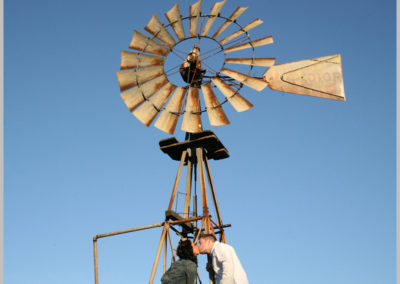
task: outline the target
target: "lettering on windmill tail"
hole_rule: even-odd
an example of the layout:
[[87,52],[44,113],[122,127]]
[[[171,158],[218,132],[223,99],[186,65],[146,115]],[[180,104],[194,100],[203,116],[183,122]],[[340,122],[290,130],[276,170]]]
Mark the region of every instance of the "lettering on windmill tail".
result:
[[292,74],[286,74],[281,77],[282,81],[290,84],[309,89],[321,92],[333,94],[337,94],[341,92],[342,76],[340,72],[332,72],[327,71],[318,73],[310,74],[302,74],[301,76]]
[[337,83],[342,81],[341,76],[342,75],[338,72],[323,72],[325,73],[317,74],[310,74],[304,75],[297,79],[305,83],[311,84],[315,82],[332,83]]

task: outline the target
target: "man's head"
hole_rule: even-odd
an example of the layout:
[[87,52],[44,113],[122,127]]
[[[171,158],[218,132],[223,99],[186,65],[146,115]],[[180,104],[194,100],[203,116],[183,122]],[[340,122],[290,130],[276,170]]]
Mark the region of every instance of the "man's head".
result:
[[201,235],[200,234],[198,247],[200,255],[201,254],[207,254],[211,253],[211,251],[216,240],[215,236],[211,234],[203,234],[205,235]]

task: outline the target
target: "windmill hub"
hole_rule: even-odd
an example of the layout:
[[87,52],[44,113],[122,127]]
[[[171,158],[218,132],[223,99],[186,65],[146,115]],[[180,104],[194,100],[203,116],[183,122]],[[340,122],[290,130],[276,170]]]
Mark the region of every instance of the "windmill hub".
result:
[[206,71],[206,70],[202,69],[200,57],[200,48],[196,46],[188,53],[188,54],[185,60],[182,64],[179,70],[183,80],[187,83],[191,85],[193,87],[197,87],[198,89],[201,85],[203,76]]

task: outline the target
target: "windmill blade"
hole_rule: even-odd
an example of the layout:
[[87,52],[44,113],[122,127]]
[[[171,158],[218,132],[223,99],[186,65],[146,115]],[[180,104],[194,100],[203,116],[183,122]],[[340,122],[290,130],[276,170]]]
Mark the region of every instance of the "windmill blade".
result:
[[272,66],[264,73],[263,77],[271,89],[292,93],[319,97],[344,101],[345,97],[341,61],[341,54],[322,57],[299,61]]
[[139,32],[135,30],[134,29],[134,34],[131,43],[130,42],[129,48],[138,50],[163,56],[165,56],[169,53],[169,49],[168,47],[149,38]]
[[199,88],[189,87],[188,97],[187,95],[185,110],[182,123],[181,130],[191,133],[196,133],[202,131],[201,114],[201,110],[199,96]]
[[198,23],[201,10],[201,8],[202,0],[199,0],[198,2],[190,6],[190,37],[192,37],[196,36],[198,28]]
[[242,83],[247,86],[259,91],[263,90],[268,84],[263,80],[252,77],[249,76],[229,69],[224,68],[220,70],[221,73],[226,75]]
[[275,58],[227,58],[225,61],[226,63],[239,64],[245,65],[262,66],[267,67],[271,66],[275,64]]
[[169,82],[167,78],[163,73],[163,75],[139,85],[138,87],[123,93],[121,93],[121,97],[130,111],[132,112],[135,108],[142,104],[144,100],[148,98],[156,92],[163,86]]
[[159,129],[163,131],[172,135],[174,133],[179,116],[179,113],[182,107],[183,103],[186,93],[186,89],[181,87],[177,87],[166,107],[163,111],[155,123],[154,126]]
[[214,4],[209,15],[208,19],[206,23],[203,31],[201,35],[202,36],[207,36],[208,33],[217,17],[220,12],[226,1],[226,0],[223,1],[214,3]]
[[119,83],[121,92],[122,91],[123,91],[142,83],[143,83],[152,79],[159,76],[164,73],[163,66],[157,66],[155,67],[151,67],[142,69],[138,69],[125,71],[117,72],[117,76]]
[[273,43],[273,39],[272,36],[269,36],[264,38],[249,42],[235,46],[230,47],[225,49],[224,52],[227,53],[240,50],[261,46]]
[[186,37],[183,25],[180,11],[178,3],[176,3],[174,7],[172,9],[165,13],[165,15],[172,27],[178,39],[181,40],[185,39]]
[[210,124],[214,126],[218,126],[225,125],[230,123],[227,117],[214,93],[209,83],[206,85],[202,85],[201,87],[204,99],[207,112],[209,118]]
[[263,23],[263,21],[259,19],[257,19],[245,26],[241,29],[233,33],[220,41],[218,42],[222,45],[223,45],[227,42],[241,35],[258,26]]
[[220,34],[234,21],[245,11],[246,11],[248,7],[238,7],[232,14],[229,18],[229,19],[224,22],[220,28],[216,31],[212,37],[214,39]]
[[164,57],[157,56],[140,53],[125,51],[121,50],[121,65],[120,69],[123,70],[128,69],[139,68],[144,67],[159,66],[163,65],[165,61]]
[[147,31],[151,34],[156,37],[167,45],[172,48],[176,43],[175,39],[172,36],[166,29],[163,25],[161,21],[159,19],[154,13],[152,17],[152,18],[146,26],[145,29]]
[[211,79],[212,81],[215,85],[227,99],[237,112],[242,112],[247,110],[254,106],[236,91],[229,86],[220,79],[216,77]]
[[169,82],[161,88],[157,93],[152,96],[147,100],[138,108],[133,112],[133,115],[146,126],[149,126],[160,111],[176,86],[175,86]]

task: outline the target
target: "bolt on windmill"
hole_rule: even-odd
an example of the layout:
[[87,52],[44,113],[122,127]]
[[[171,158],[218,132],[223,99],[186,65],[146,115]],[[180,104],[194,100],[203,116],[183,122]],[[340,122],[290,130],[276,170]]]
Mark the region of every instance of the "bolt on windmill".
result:
[[[160,130],[172,135],[175,131],[181,116],[180,128],[185,134],[185,140],[180,142],[174,137],[159,141],[160,149],[179,164],[173,185],[170,200],[166,203],[165,220],[156,224],[97,235],[93,239],[94,249],[95,283],[98,284],[97,239],[158,227],[162,227],[161,237],[155,252],[155,258],[148,283],[153,283],[164,246],[163,273],[167,269],[167,254],[175,261],[176,255],[171,236],[171,231],[180,238],[188,238],[196,242],[201,233],[213,234],[222,242],[226,242],[225,229],[231,225],[223,223],[209,164],[209,160],[218,160],[228,158],[229,152],[211,130],[203,130],[202,115],[206,112],[210,126],[222,126],[231,123],[223,109],[224,105],[230,105],[238,112],[246,111],[254,106],[244,95],[248,87],[261,93],[266,87],[278,91],[344,101],[345,97],[340,54],[333,55],[275,65],[275,58],[256,55],[257,47],[273,44],[273,37],[269,35],[264,37],[252,39],[249,32],[263,23],[262,19],[256,19],[244,25],[238,23],[239,16],[246,11],[248,7],[238,7],[227,17],[222,15],[222,10],[227,1],[215,2],[210,11],[202,11],[202,0],[189,7],[188,16],[183,17],[178,2],[165,14],[165,24],[154,14],[144,29],[148,34],[135,30],[129,47],[132,51],[121,51],[121,71],[117,75],[123,101],[135,117],[146,126],[153,125]],[[186,177],[184,189],[184,203],[176,207],[178,188],[182,175]],[[210,203],[215,213],[215,217],[210,214]],[[213,275],[210,274],[210,283],[214,283]],[[198,191],[196,186],[198,181],[200,187]]]

